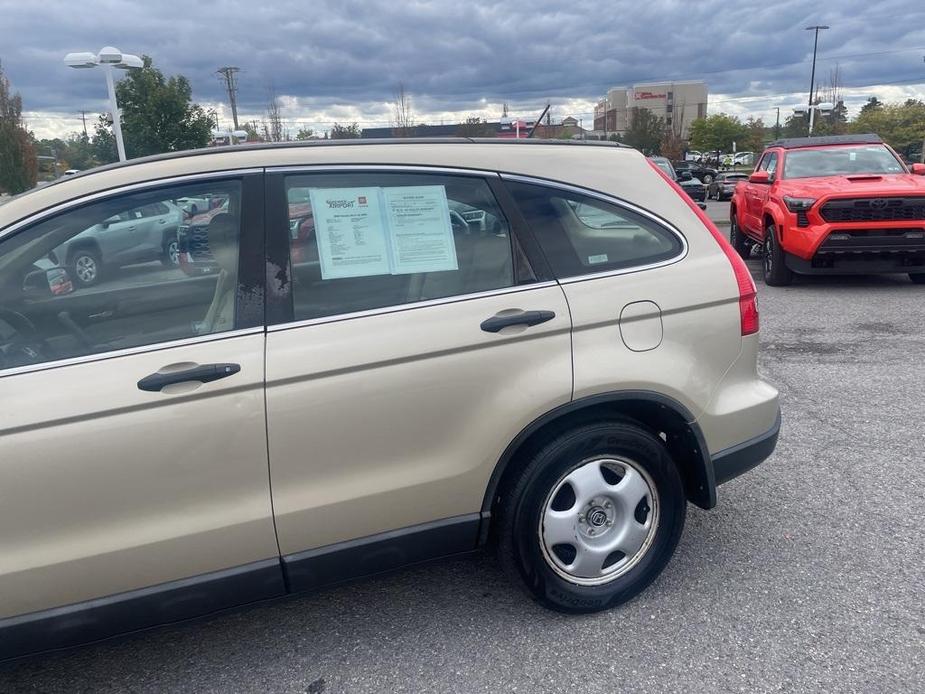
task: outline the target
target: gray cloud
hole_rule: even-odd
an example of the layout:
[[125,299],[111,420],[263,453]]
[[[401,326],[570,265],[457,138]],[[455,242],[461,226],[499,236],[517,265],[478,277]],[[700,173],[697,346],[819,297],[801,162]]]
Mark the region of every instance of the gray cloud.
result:
[[352,0],[321,4],[287,0],[265,4],[235,0],[138,2],[51,0],[24,3],[19,0],[0,0],[0,59],[29,111],[71,118],[77,110],[102,110],[106,93],[101,74],[66,69],[61,60],[67,51],[96,50],[110,42],[129,52],[149,54],[166,74],[182,73],[191,80],[196,100],[219,104],[225,97],[213,71],[221,65],[240,65],[240,109],[245,113],[261,113],[269,90],[295,99],[287,117],[306,120],[336,113],[372,120],[389,118],[384,106],[400,81],[414,94],[417,110],[428,113],[476,112],[484,99],[493,104],[505,101],[531,108],[546,99],[591,101],[611,86],[658,79],[706,79],[712,94],[742,96],[780,94],[807,90],[813,37],[801,28],[819,22],[833,27],[821,36],[819,72],[824,80],[837,55],[846,86],[925,80],[925,5],[919,0],[841,0],[837,3],[799,0],[651,0],[647,2],[560,2],[541,0],[519,4],[483,0],[428,2],[380,2]]

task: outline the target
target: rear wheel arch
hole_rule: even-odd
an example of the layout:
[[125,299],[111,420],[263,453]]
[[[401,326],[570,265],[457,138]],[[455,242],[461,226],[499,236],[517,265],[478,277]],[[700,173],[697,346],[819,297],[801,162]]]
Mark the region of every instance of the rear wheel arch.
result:
[[[543,415],[529,425],[508,445],[492,473],[482,504],[482,514],[491,514],[504,500],[510,485],[539,448],[567,430],[592,422],[615,420],[630,421],[645,428],[664,441],[683,481],[687,499],[701,508],[712,508],[716,501],[715,480],[707,446],[702,433],[690,412],[680,403],[671,398],[658,393],[646,391],[623,391],[592,396],[565,404]],[[487,535],[487,523],[482,534],[483,541]]]

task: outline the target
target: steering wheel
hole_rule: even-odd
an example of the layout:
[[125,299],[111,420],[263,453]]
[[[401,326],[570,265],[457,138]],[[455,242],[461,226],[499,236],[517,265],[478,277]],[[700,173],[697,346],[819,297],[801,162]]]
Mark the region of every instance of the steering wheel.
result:
[[37,363],[47,360],[45,354],[48,347],[44,338],[40,335],[35,326],[26,316],[18,312],[0,307],[0,319],[9,325],[17,333],[7,343],[0,348],[0,358],[4,363],[8,363],[13,366]]
[[454,210],[450,210],[449,213],[451,224],[455,232],[469,232],[470,228],[468,223],[460,213]]

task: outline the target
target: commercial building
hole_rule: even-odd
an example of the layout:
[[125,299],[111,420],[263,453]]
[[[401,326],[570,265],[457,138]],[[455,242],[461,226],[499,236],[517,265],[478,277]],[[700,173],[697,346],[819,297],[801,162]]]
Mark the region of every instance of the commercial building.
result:
[[688,136],[690,125],[695,119],[706,116],[708,96],[707,85],[701,81],[680,81],[676,82],[642,83],[627,87],[614,87],[595,105],[594,122],[594,130],[622,134],[629,128],[634,109],[644,109],[665,120],[666,126],[684,138]]

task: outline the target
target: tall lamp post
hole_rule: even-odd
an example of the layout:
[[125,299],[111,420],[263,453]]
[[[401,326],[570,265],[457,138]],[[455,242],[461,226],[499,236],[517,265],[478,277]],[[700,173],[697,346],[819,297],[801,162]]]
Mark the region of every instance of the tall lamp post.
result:
[[804,28],[808,31],[811,30],[815,32],[813,57],[810,88],[809,95],[808,107],[810,115],[808,134],[812,136],[813,120],[813,107],[814,81],[818,42],[819,31],[831,28],[826,25],[815,25]]
[[65,64],[72,68],[83,69],[102,67],[105,73],[112,116],[113,128],[120,162],[125,161],[126,157],[121,127],[121,117],[116,98],[113,75],[113,68],[126,70],[143,67],[143,61],[137,56],[129,54],[124,54],[116,48],[109,46],[102,49],[98,55],[88,52],[68,53],[64,59]]

